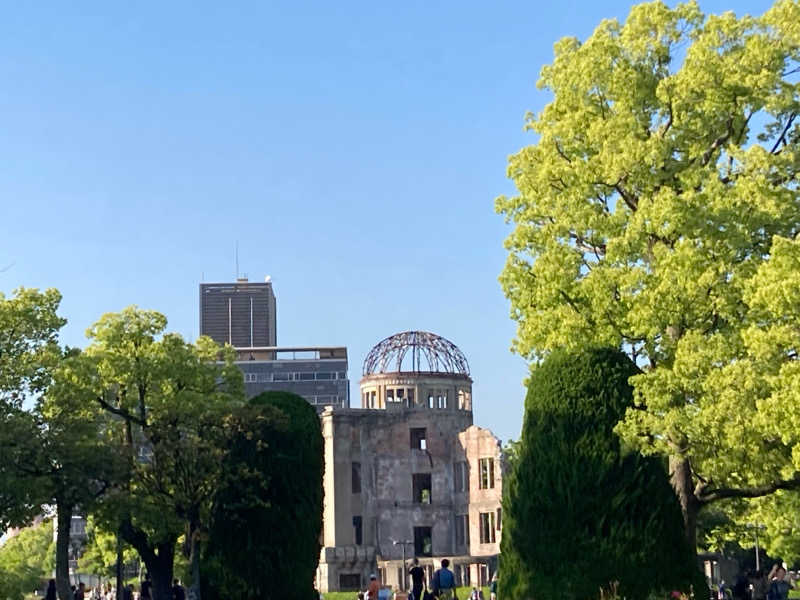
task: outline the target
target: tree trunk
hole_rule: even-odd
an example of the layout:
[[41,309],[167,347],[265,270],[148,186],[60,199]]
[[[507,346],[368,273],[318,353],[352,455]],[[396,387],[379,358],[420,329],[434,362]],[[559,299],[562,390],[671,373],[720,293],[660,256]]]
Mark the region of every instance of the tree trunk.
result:
[[152,581],[152,594],[153,600],[172,600],[172,584],[174,560],[175,542],[158,544],[156,548],[156,552],[152,554],[149,561],[145,560],[146,565]]
[[152,600],[172,600],[172,582],[174,561],[175,541],[162,542],[153,546],[149,541],[146,534],[141,530],[133,526],[130,520],[124,519],[120,526],[120,532],[124,540],[130,544],[137,552],[144,563],[150,576],[152,585]]
[[200,557],[199,528],[196,526],[189,526],[190,554],[189,558],[191,575],[191,584],[188,590],[188,600],[201,600],[200,577]]
[[116,534],[116,590],[116,600],[123,600],[123,586],[124,582],[123,573],[123,546],[121,534],[120,534],[119,529]]
[[64,502],[57,499],[56,505],[57,513],[56,560],[56,584],[59,600],[72,600],[69,577],[69,550],[70,532],[73,507]]
[[696,557],[696,535],[698,515],[701,505],[694,493],[694,485],[690,463],[686,458],[679,456],[670,456],[669,461],[670,479],[680,504],[684,521],[685,535],[692,555]]

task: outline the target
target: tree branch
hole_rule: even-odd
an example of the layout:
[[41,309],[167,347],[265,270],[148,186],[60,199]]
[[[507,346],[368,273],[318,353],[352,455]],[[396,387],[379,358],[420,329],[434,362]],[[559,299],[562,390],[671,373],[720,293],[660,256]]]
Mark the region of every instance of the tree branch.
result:
[[800,489],[800,472],[793,477],[788,479],[778,480],[764,485],[745,488],[727,488],[725,487],[707,490],[705,485],[699,486],[695,493],[698,501],[702,504],[707,504],[718,500],[732,498],[755,498],[768,495],[778,490],[785,490]]
[[726,142],[727,142],[731,135],[730,120],[728,132],[721,136],[717,138],[703,155],[701,163],[704,167],[708,164],[714,152],[719,148]]
[[122,418],[128,422],[134,422],[143,428],[147,428],[147,423],[123,409],[115,407],[109,403],[101,396],[97,396],[96,399],[102,408]]
[[567,156],[565,154],[559,145],[558,142],[554,142],[557,152],[567,163],[571,164],[571,159]]
[[567,293],[562,290],[559,290],[559,293],[564,299],[571,308],[588,323],[591,327],[595,327],[595,322],[590,318],[584,315],[579,308],[575,302]]
[[771,154],[775,154],[780,153],[780,150],[777,150],[782,141],[785,146],[786,140],[785,138],[788,131],[797,115],[797,113],[792,113],[788,119],[786,124],[780,135],[776,141],[774,145],[770,151]]

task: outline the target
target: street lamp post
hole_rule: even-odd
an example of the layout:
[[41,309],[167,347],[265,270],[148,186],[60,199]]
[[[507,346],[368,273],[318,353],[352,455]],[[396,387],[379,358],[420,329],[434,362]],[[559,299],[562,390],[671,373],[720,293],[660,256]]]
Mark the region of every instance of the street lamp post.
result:
[[406,545],[413,544],[413,541],[407,540],[391,540],[394,546],[400,545],[402,549],[402,561],[403,565],[401,570],[402,574],[401,585],[401,590],[405,592],[407,588],[406,583]]
[[758,544],[758,530],[764,528],[765,526],[761,524],[756,524],[748,523],[747,526],[749,528],[753,528],[754,532],[755,544],[755,561],[756,571],[760,571],[759,545]]

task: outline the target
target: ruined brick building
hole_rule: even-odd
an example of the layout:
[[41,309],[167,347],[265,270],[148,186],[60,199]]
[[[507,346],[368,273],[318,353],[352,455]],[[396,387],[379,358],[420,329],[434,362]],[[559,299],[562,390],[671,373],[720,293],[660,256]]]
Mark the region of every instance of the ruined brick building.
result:
[[490,431],[473,425],[472,382],[466,357],[452,342],[431,333],[414,331],[393,335],[376,345],[365,358],[360,387],[360,408],[350,408],[347,348],[343,347],[277,347],[276,302],[270,277],[258,284],[241,277],[234,283],[200,284],[200,332],[222,343],[230,343],[236,350],[248,397],[269,390],[284,390],[299,394],[319,410],[325,443],[324,506],[322,548],[316,582],[320,591],[365,589],[370,573],[379,573],[382,584],[405,590],[403,558],[417,557],[430,576],[443,558],[450,558],[458,584],[486,584],[496,568],[501,526],[502,462],[500,442]]
[[366,357],[360,386],[361,408],[328,408],[320,414],[325,445],[325,499],[321,558],[317,578],[320,591],[364,589],[370,573],[378,572],[382,583],[399,590],[407,587],[403,558],[417,557],[430,576],[443,557],[449,558],[459,585],[486,584],[496,568],[501,529],[502,459],[500,442],[490,431],[473,425],[472,386],[467,360],[456,346],[438,335],[419,331],[396,334],[377,344]]

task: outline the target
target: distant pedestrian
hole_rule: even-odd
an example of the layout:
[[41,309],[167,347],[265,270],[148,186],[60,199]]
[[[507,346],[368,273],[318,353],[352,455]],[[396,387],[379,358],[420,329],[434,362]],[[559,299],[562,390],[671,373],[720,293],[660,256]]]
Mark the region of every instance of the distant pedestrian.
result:
[[747,600],[747,585],[748,581],[747,577],[743,574],[739,574],[736,578],[734,585],[732,589],[732,594],[733,600]]
[[85,584],[82,582],[80,582],[75,592],[75,597],[74,595],[75,600],[85,600]]
[[144,582],[143,580],[141,585],[141,589],[140,600],[152,600],[152,584],[149,572],[145,574]]
[[496,572],[492,576],[491,582],[489,587],[490,595],[490,600],[497,600],[497,594],[498,576]]
[[57,600],[56,585],[55,579],[49,579],[48,586],[45,597],[45,600]]
[[413,565],[409,572],[412,582],[412,588],[411,592],[412,600],[422,600],[422,590],[423,592],[425,574],[423,569],[419,565],[419,560],[416,558],[413,559]]
[[446,558],[441,561],[441,568],[436,570],[434,574],[432,583],[433,595],[441,600],[454,600],[455,594],[455,578],[452,572],[448,569],[450,562]]
[[185,600],[185,591],[183,587],[180,583],[178,579],[175,579],[172,589],[173,600]]
[[759,569],[752,573],[750,577],[751,595],[752,600],[766,600],[766,595],[768,586],[768,582],[765,574],[763,570]]
[[133,600],[133,586],[134,585],[130,584],[128,585],[123,587],[123,600]]
[[477,587],[473,587],[469,597],[469,600],[484,600],[484,596],[482,590],[478,589]]
[[789,590],[793,587],[791,583],[785,579],[786,571],[782,565],[775,565],[771,572],[770,582],[767,594],[767,600],[787,600],[788,598]]
[[366,595],[366,600],[378,600],[380,587],[376,574],[370,574],[370,581],[368,589]]

